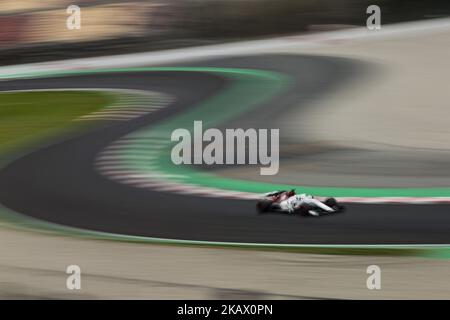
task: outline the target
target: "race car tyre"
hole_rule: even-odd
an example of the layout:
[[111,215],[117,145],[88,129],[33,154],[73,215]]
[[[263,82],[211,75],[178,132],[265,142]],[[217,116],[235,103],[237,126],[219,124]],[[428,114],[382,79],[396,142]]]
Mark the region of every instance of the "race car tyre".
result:
[[331,208],[333,208],[337,206],[337,202],[335,198],[329,198],[325,200],[324,204]]
[[300,206],[297,210],[298,213],[303,216],[309,216],[309,212],[311,209],[312,208],[308,205],[304,204]]
[[262,201],[258,201],[256,206],[258,213],[264,213],[270,211],[270,209],[272,205],[272,201],[268,200],[260,200]]

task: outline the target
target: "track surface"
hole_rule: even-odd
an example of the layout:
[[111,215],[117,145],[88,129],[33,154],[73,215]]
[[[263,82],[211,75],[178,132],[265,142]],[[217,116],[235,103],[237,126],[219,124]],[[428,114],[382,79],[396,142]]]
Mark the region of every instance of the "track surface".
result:
[[[169,194],[134,188],[111,181],[94,171],[93,164],[95,156],[110,143],[139,128],[156,122],[186,109],[218,93],[228,85],[230,80],[204,73],[176,72],[152,72],[146,73],[108,74],[0,82],[0,90],[93,87],[118,88],[148,90],[164,92],[175,96],[177,101],[167,108],[138,119],[100,127],[87,133],[50,146],[32,153],[19,159],[0,171],[0,203],[15,211],[48,221],[80,228],[123,234],[175,239],[240,242],[325,244],[391,244],[450,243],[450,207],[443,205],[349,205],[345,214],[320,218],[302,218],[293,216],[269,214],[261,216],[255,215],[254,202],[247,201],[215,199]],[[201,64],[211,66],[258,68],[283,72],[292,75],[295,81],[294,86],[279,100],[275,99],[261,106],[261,112],[245,117],[232,123],[226,126],[263,127],[282,110],[288,112],[292,106],[319,96],[355,73],[361,67],[346,60],[326,58],[294,56],[260,56],[209,62]]]

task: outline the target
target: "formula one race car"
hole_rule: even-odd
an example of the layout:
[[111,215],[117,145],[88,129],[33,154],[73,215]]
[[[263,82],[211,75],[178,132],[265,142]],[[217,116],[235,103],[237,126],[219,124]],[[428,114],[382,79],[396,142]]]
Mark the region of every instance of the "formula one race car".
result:
[[293,189],[289,191],[275,191],[264,194],[258,201],[256,206],[259,213],[272,212],[282,212],[292,214],[297,214],[309,216],[318,216],[326,214],[331,214],[341,212],[343,212],[345,208],[337,202],[335,198],[328,198],[321,200],[317,199],[310,195],[303,194],[297,195]]

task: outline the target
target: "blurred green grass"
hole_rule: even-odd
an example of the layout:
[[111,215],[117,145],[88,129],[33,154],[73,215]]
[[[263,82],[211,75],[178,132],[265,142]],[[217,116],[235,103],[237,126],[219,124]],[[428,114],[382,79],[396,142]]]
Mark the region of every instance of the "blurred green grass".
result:
[[107,93],[86,91],[38,91],[34,92],[9,92],[0,94],[0,154],[6,154],[14,151],[20,148],[28,147],[45,139],[61,133],[61,131],[81,125],[80,123],[71,121],[83,115],[96,111],[114,103],[115,97]]

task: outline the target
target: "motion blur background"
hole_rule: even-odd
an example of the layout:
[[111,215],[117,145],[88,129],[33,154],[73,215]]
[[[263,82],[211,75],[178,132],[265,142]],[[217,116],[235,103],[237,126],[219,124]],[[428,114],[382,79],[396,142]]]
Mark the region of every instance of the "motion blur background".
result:
[[[278,116],[269,124],[282,128],[282,167],[276,177],[261,177],[254,168],[214,168],[222,176],[247,180],[332,187],[448,187],[450,152],[448,117],[450,36],[448,21],[436,32],[401,35],[394,39],[381,37],[365,42],[325,39],[326,47],[310,48],[303,35],[365,27],[368,5],[376,4],[382,8],[382,30],[392,24],[445,18],[450,15],[450,0],[165,0],[132,1],[114,0],[0,0],[0,62],[2,66],[62,60],[51,65],[52,70],[72,68],[64,59],[124,54],[203,46],[215,44],[292,35],[286,48],[266,48],[259,58],[230,56],[209,63],[213,65],[273,70],[288,74],[298,82],[300,90],[274,105],[292,108],[290,113],[266,112]],[[4,222],[0,205],[0,298],[93,298],[216,299],[391,298],[450,298],[449,275],[449,249],[432,251],[417,249],[375,249],[309,248],[300,250],[265,248],[261,250],[137,244],[132,241],[124,242],[75,237],[73,233],[39,234],[22,220],[37,222],[30,217]],[[181,238],[198,228],[232,240],[234,236],[276,237],[275,242],[290,243],[291,237],[303,237],[312,243],[343,242],[355,243],[362,239],[369,243],[422,243],[430,239],[436,244],[449,243],[448,206],[430,207],[406,205],[399,211],[396,206],[355,206],[344,215],[330,219],[295,221],[274,217],[259,217],[241,202],[227,212],[228,200],[221,199],[223,205],[212,208],[207,218],[195,220],[179,209],[173,238]],[[106,192],[71,199],[79,194],[70,191],[71,182],[41,187],[33,178],[49,168],[29,167],[31,174],[0,174],[1,197],[16,204],[33,207],[33,201],[44,206],[58,201],[71,210],[84,201],[108,218],[102,219],[81,211],[86,220],[62,211],[53,217],[44,210],[43,217],[53,221],[66,214],[72,225],[116,222],[119,228],[128,224],[132,211],[140,204],[127,199],[114,199]],[[59,115],[64,126],[82,114],[88,114],[111,104],[111,96],[101,93],[44,93],[40,95],[2,96],[0,107],[4,107],[4,123],[0,122],[0,147],[52,124],[52,117],[42,116],[35,106],[49,113],[70,103],[79,113]],[[152,235],[152,224],[171,219],[162,209],[153,221],[148,217],[160,209],[149,206],[138,218],[137,228]],[[83,273],[83,291],[72,291],[65,289],[66,266],[79,263]],[[369,291],[366,286],[366,267],[372,264],[381,265],[383,273],[383,291]],[[81,6],[81,30],[67,30],[68,5]],[[97,82],[86,76],[86,84],[96,87],[111,84],[118,87],[127,80],[133,83],[135,75],[123,78],[112,75]],[[204,79],[194,74],[199,92],[209,85],[214,86],[219,76]],[[109,219],[108,214],[122,205],[129,211],[115,219]],[[31,198],[21,197],[23,181],[30,181]],[[186,197],[189,206],[203,205],[203,199]],[[0,150],[0,162],[11,160],[6,148]],[[27,140],[19,147],[19,154],[28,152]],[[257,126],[262,113],[248,118]],[[9,90],[9,82],[0,80],[1,90]],[[47,202],[32,192],[41,192],[52,200]],[[12,81],[11,87],[32,84]],[[238,228],[225,227],[226,222],[235,222]],[[31,113],[26,122],[22,121],[27,111]],[[74,179],[84,173],[72,172]],[[48,86],[60,84],[50,79]],[[328,86],[328,81],[335,81],[337,86]],[[300,110],[303,104],[314,108]],[[112,205],[109,200],[117,200],[118,205]]]
[[[64,0],[1,0],[0,5],[0,64],[15,63],[96,55],[161,49],[205,44],[265,36],[329,30],[365,25],[367,16],[362,14],[373,1],[363,0],[185,0],[149,0],[145,1],[91,0],[68,1]],[[383,8],[382,23],[386,24],[396,22],[443,17],[450,13],[450,4],[444,0],[421,1],[417,0],[380,0],[375,3]],[[61,22],[68,18],[65,9],[72,4],[82,7],[83,28],[74,32],[62,27]]]

